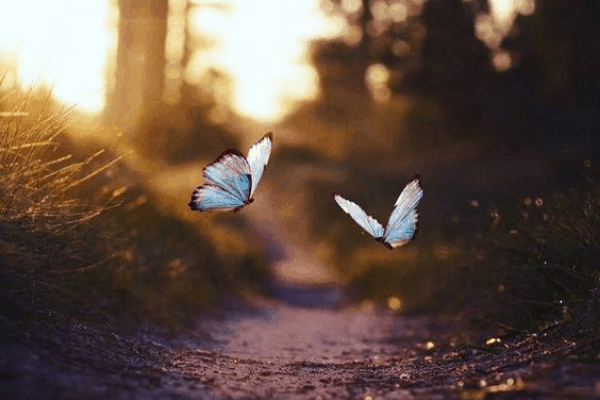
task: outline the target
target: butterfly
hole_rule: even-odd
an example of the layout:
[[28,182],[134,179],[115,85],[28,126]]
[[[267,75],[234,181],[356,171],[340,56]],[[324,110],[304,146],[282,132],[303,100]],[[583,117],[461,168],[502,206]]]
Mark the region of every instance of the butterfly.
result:
[[192,210],[202,211],[211,210],[232,210],[236,212],[245,206],[253,202],[253,197],[267,165],[271,151],[273,138],[272,133],[269,132],[258,141],[251,146],[246,158],[238,150],[232,149],[225,150],[216,160],[203,169],[204,184],[193,191],[189,205]]
[[385,229],[379,222],[372,217],[366,214],[360,206],[334,193],[334,199],[341,208],[359,225],[377,241],[382,243],[391,250],[392,249],[403,245],[413,238],[416,232],[418,215],[416,208],[423,195],[423,191],[419,184],[419,178],[417,177],[405,187],[395,203],[394,208]]

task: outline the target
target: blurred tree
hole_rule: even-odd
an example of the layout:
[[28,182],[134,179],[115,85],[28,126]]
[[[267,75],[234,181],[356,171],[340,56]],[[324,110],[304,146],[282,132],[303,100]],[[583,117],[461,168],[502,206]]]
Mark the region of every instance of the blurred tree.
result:
[[[455,139],[470,137],[469,132],[481,132],[477,129],[464,130],[465,126],[481,128],[487,114],[483,98],[489,95],[493,80],[488,51],[483,43],[476,38],[474,30],[474,4],[466,5],[462,0],[323,0],[323,7],[333,14],[342,15],[348,26],[346,35],[336,43],[321,42],[316,46],[314,58],[322,78],[324,103],[334,99],[334,105],[326,105],[322,107],[333,115],[340,114],[336,109],[344,106],[334,94],[340,92],[336,85],[356,85],[354,91],[362,90],[366,102],[372,97],[377,101],[380,95],[372,90],[372,80],[382,79],[381,74],[390,76],[385,81],[390,94],[382,97],[384,104],[391,95],[408,95],[412,98],[406,121],[406,129],[398,130],[397,135],[406,137],[415,145],[425,144],[431,145],[449,136]],[[397,142],[395,146],[404,147],[406,143]],[[407,107],[406,102],[398,107]]]
[[162,96],[164,83],[165,63],[165,48],[167,29],[168,0],[119,0],[118,50],[117,51],[114,86],[108,96],[107,106],[104,117],[106,125],[113,125],[117,130],[135,134],[135,128],[142,118],[162,104]]
[[431,0],[425,3],[421,16],[426,32],[421,43],[421,50],[417,68],[408,71],[403,80],[394,84],[393,91],[409,93],[428,97],[430,101],[440,105],[446,115],[446,129],[453,140],[468,139],[485,134],[495,133],[489,117],[489,99],[493,98],[494,77],[489,60],[489,52],[485,45],[475,37],[474,15],[461,0]]
[[110,93],[105,114],[105,124],[112,127],[114,131],[126,133],[125,139],[134,146],[139,154],[147,158],[174,164],[188,162],[203,156],[213,155],[217,149],[238,145],[219,123],[229,117],[228,110],[219,109],[220,114],[215,117],[217,108],[214,93],[216,86],[212,82],[218,80],[227,80],[226,76],[216,71],[210,76],[214,79],[205,87],[201,88],[185,81],[185,70],[193,58],[194,53],[201,50],[206,41],[193,37],[190,32],[190,14],[194,8],[203,7],[226,9],[230,6],[215,3],[191,2],[187,0],[174,1],[162,0],[119,0],[120,19],[114,85]]
[[432,144],[439,141],[476,140],[504,145],[512,149],[542,148],[547,149],[568,149],[595,154],[599,147],[594,133],[600,126],[600,80],[598,72],[600,61],[600,26],[594,21],[600,13],[600,3],[590,0],[555,0],[514,2],[505,15],[493,14],[498,8],[493,0],[322,0],[322,6],[329,14],[343,17],[347,25],[346,35],[335,42],[320,42],[315,47],[315,62],[322,78],[324,110],[329,117],[343,116],[344,96],[339,96],[352,85],[354,94],[361,90],[366,102],[369,82],[369,65],[383,65],[389,72],[388,86],[391,94],[409,96],[411,105],[406,118],[406,132],[397,132],[421,143]]
[[507,36],[501,46],[509,52],[515,65],[504,74],[502,78],[505,96],[510,96],[512,105],[509,115],[505,115],[504,122],[507,130],[535,132],[547,147],[573,150],[588,157],[597,157],[600,153],[600,146],[597,139],[597,133],[600,128],[600,36],[600,25],[596,22],[600,12],[600,3],[592,0],[545,0],[536,2],[535,12],[531,16],[517,18],[515,22],[516,30],[515,34]]
[[[359,0],[322,0],[323,7],[331,15],[341,16],[347,24],[345,35],[333,43],[324,41],[316,43],[314,57],[317,66],[323,69],[324,76],[330,84],[342,81],[334,77],[341,73],[345,78],[354,77],[343,81],[356,85],[356,89],[368,95],[368,67],[374,64],[381,64],[393,71],[390,82],[399,82],[406,71],[416,66],[415,62],[420,59],[420,51],[424,30],[423,22],[420,17],[423,1]],[[347,69],[348,73],[341,71],[343,68]]]

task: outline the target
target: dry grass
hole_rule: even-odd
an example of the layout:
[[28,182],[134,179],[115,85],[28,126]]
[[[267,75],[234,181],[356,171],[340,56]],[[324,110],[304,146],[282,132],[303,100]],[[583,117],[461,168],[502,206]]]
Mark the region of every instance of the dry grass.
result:
[[[209,306],[223,294],[230,294],[262,277],[262,265],[253,256],[243,260],[244,265],[225,266],[201,229],[183,221],[168,213],[146,188],[142,180],[112,151],[99,149],[86,155],[70,142],[64,131],[69,110],[55,112],[49,93],[40,98],[39,92],[9,91],[0,98],[0,225],[0,301],[7,311],[14,310],[20,319],[26,314],[34,318],[106,318],[135,323],[145,321],[156,322],[175,330],[192,322],[199,309]],[[241,269],[247,271],[242,278],[233,279],[232,272]]]
[[100,151],[80,161],[74,160],[72,154],[61,155],[60,144],[57,138],[63,133],[69,110],[54,113],[50,93],[43,95],[31,91],[25,93],[15,90],[6,92],[0,99],[3,114],[0,118],[0,222],[18,221],[22,225],[27,222],[31,229],[40,229],[57,230],[81,223],[98,215],[108,206],[111,199],[105,204],[94,204],[77,199],[73,194],[76,189],[89,180],[105,171],[119,161],[118,157],[102,164],[97,163],[104,151]]
[[600,298],[600,172],[586,160],[582,171],[583,179],[580,185],[564,193],[558,193],[547,198],[526,199],[507,222],[507,228],[493,236],[490,245],[499,260],[503,260],[508,266],[504,274],[506,297],[521,308],[536,323],[543,327],[548,323],[576,322],[598,333],[598,314]]

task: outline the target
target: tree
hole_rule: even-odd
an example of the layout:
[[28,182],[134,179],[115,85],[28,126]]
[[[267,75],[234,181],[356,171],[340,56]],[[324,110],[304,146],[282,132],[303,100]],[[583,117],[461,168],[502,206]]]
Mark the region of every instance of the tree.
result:
[[119,9],[120,13],[118,33],[118,45],[114,81],[114,85],[108,95],[107,107],[104,118],[105,124],[114,126],[116,130],[123,131],[130,135],[134,135],[136,127],[143,118],[161,105],[164,82],[165,64],[165,48],[167,28],[168,0],[119,0]]

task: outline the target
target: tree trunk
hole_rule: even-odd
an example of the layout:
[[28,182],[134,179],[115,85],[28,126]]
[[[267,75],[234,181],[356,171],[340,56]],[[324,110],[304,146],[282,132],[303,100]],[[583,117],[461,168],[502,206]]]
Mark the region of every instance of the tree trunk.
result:
[[135,129],[143,118],[154,109],[162,104],[162,97],[164,84],[165,56],[165,48],[167,29],[168,0],[119,0],[119,8],[120,14],[115,74],[112,88],[109,92],[105,116],[105,124],[129,135],[135,134]]

